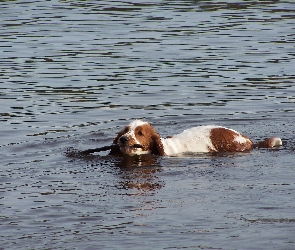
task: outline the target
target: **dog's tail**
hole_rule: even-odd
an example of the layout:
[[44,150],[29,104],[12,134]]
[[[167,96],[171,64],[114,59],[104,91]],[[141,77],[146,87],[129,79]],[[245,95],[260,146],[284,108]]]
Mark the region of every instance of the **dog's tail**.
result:
[[282,146],[282,140],[278,137],[270,137],[272,138],[268,138],[255,144],[255,147],[262,148],[271,148],[278,147]]

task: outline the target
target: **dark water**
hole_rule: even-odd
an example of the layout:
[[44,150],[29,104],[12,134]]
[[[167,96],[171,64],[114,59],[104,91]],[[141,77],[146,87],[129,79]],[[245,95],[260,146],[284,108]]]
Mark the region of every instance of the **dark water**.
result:
[[[0,1],[0,99],[1,103],[0,116],[1,159],[0,178],[0,249],[295,249],[295,173],[294,161],[295,141],[294,134],[295,70],[295,2],[289,1],[68,1]],[[142,118],[152,123],[164,137],[196,125],[215,124],[233,128],[257,140],[274,135],[281,136],[285,145],[279,150],[255,150],[249,154],[191,155],[180,157],[159,157],[145,156],[125,159],[109,157],[106,152],[82,158],[72,152],[110,144],[116,132],[134,118]]]

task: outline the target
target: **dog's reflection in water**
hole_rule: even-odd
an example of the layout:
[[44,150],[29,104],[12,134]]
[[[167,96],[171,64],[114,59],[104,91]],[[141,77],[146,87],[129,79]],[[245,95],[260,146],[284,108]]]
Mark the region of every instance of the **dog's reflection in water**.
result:
[[120,161],[115,163],[116,166],[120,168],[120,178],[122,178],[122,181],[120,181],[120,187],[127,190],[131,189],[141,191],[129,195],[138,195],[146,193],[144,192],[156,191],[164,186],[164,182],[160,180],[159,173],[163,170],[159,163],[159,158],[151,155],[139,155],[137,156],[129,156],[120,158]]

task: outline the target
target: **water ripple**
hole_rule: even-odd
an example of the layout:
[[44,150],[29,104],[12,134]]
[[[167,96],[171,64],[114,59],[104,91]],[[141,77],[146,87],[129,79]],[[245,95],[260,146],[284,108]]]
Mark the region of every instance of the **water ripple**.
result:
[[[293,1],[238,1],[111,1],[74,1],[70,0],[29,2],[19,0],[1,2],[0,89],[1,156],[0,185],[1,227],[0,245],[10,249],[25,248],[71,249],[76,248],[116,248],[125,249],[135,245],[140,249],[159,248],[194,248],[199,249],[266,248],[291,249],[294,242],[294,205],[290,195],[294,192],[293,155],[295,147],[294,128],[294,44],[295,6]],[[225,155],[188,155],[182,158],[168,157],[113,158],[104,153],[85,157],[74,153],[87,148],[109,145],[117,132],[133,118],[142,118],[151,122],[163,137],[179,132],[189,127],[211,123],[232,127],[248,135],[256,141],[275,134],[283,138],[284,144],[282,150],[258,150],[247,154]]]

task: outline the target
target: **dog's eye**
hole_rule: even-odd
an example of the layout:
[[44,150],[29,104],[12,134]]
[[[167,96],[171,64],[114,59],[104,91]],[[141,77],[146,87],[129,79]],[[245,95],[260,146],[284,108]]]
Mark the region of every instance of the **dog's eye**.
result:
[[142,131],[138,131],[138,135],[143,136],[144,135]]
[[126,134],[129,130],[129,128],[127,126],[124,131]]

